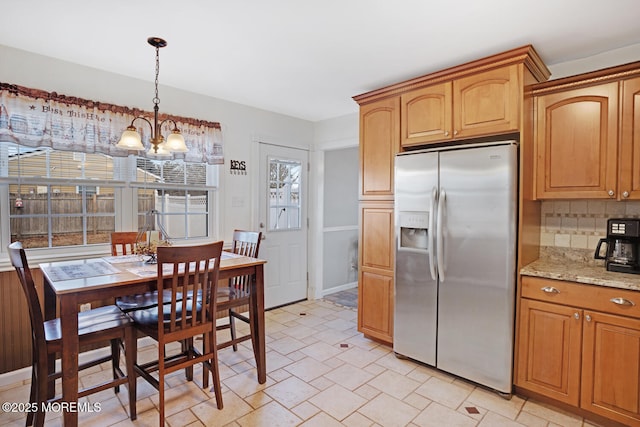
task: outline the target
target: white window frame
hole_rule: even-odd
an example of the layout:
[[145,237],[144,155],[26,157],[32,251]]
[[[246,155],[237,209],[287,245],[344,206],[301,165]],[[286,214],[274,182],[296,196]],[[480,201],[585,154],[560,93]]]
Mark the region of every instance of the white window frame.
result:
[[[135,183],[137,166],[135,154],[125,158],[113,157],[114,170],[119,172],[121,176],[114,176],[113,181],[79,180],[73,180],[74,185],[84,185],[114,187],[115,219],[115,230],[137,230],[138,226],[137,219],[137,190],[140,183]],[[0,272],[12,269],[6,247],[11,243],[9,193],[9,183],[16,180],[8,180],[8,152],[1,148],[5,146],[0,143],[0,219]],[[110,243],[98,244],[28,249],[30,260],[35,265],[40,262],[46,262],[73,259],[98,257],[110,255]],[[197,244],[217,240],[218,227],[215,225],[220,217],[219,191],[219,176],[221,168],[217,165],[207,165],[207,186],[208,190],[207,205],[208,216],[207,227],[207,236],[202,238],[192,238],[188,239],[188,244]],[[43,185],[56,183],[48,177],[40,180],[34,179],[21,179],[21,184],[26,184],[30,182],[35,186],[39,180]],[[176,239],[175,244],[185,243],[180,239]]]

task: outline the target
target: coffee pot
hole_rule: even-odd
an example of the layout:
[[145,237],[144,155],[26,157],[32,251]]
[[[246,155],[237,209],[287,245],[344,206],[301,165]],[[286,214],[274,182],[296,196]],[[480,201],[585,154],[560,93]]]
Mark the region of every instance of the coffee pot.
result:
[[[640,274],[640,263],[638,257],[638,248],[640,245],[640,219],[609,219],[607,223],[607,237],[599,240],[594,257],[596,259],[604,259],[607,270],[612,271]],[[602,245],[606,245],[606,254],[602,255]]]

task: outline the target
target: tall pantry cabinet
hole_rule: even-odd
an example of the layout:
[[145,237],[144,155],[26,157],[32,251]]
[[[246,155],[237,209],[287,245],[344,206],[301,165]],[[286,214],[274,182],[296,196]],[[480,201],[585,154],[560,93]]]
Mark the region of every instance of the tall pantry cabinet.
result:
[[[532,134],[523,130],[532,123],[533,110],[530,103],[525,100],[525,87],[548,79],[549,72],[531,45],[519,48],[369,92],[353,97],[360,106],[360,181],[358,330],[370,337],[391,344],[393,339],[395,245],[394,228],[394,159],[398,152],[451,143],[464,143],[482,137],[503,136],[518,139],[523,143]],[[526,232],[539,226],[539,215],[528,213],[528,203],[520,206],[521,218],[528,219],[520,222],[520,232]],[[518,251],[521,257],[537,258],[537,242],[532,250]],[[521,156],[532,156],[533,149],[521,150]],[[534,176],[525,166],[521,172],[525,177]]]

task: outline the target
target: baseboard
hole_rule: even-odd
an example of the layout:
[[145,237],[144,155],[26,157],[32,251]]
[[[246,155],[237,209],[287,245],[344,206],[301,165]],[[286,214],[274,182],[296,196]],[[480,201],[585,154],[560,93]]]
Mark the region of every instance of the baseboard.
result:
[[322,293],[322,297],[338,292],[348,290],[355,288],[357,288],[358,282],[353,282],[331,288],[324,290],[323,288]]

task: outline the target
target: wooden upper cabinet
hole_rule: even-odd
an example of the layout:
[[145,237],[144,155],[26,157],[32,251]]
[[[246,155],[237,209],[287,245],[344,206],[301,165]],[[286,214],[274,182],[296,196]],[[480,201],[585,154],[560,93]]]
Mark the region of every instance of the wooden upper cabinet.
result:
[[621,126],[619,190],[621,199],[640,199],[640,77],[632,79],[626,80],[621,83],[622,87],[622,103]]
[[540,199],[547,198],[617,198],[618,124],[618,82],[605,84],[544,95],[537,97],[536,155],[536,197]]
[[392,199],[394,191],[394,161],[395,155],[400,149],[400,134],[399,130],[400,116],[400,97],[384,99],[360,106],[360,176],[361,198],[366,199]]
[[453,138],[452,125],[452,82],[443,83],[413,90],[401,95],[401,143],[402,147],[425,144],[436,141],[441,141]]
[[453,81],[453,138],[464,138],[517,131],[519,128],[522,99],[523,83],[519,77],[519,65],[511,65],[468,76]]
[[518,131],[520,120],[520,110],[522,102],[522,83],[519,78],[518,65],[512,65],[474,74],[447,82],[409,91],[401,95],[401,146],[405,147],[446,141],[458,138],[465,138]]

